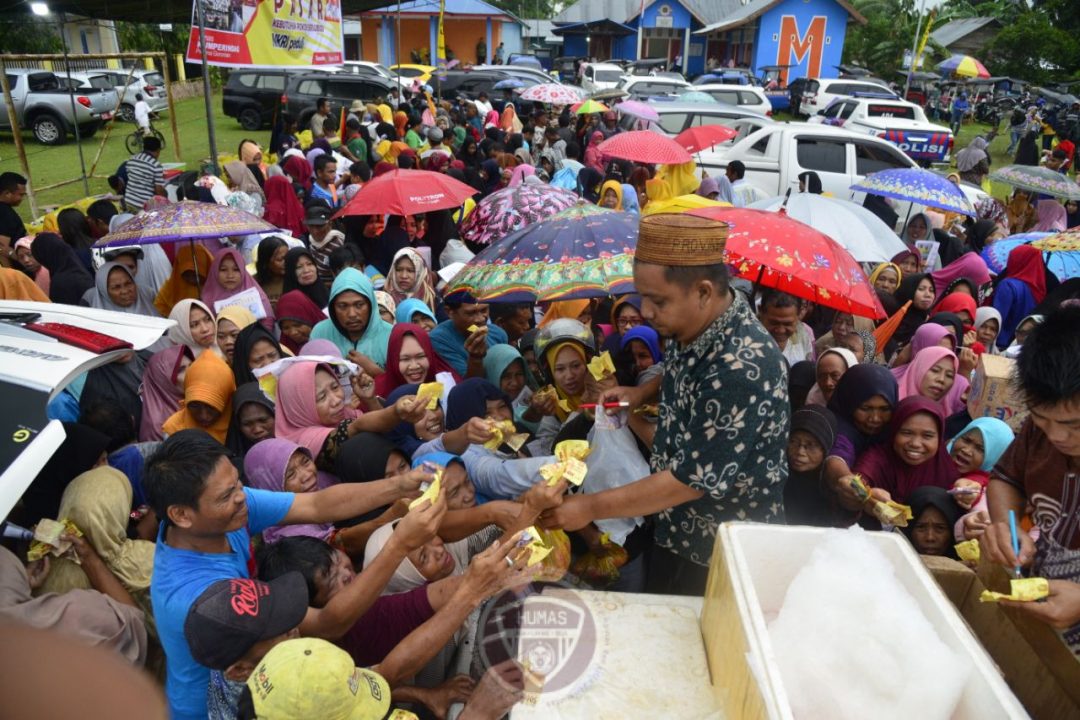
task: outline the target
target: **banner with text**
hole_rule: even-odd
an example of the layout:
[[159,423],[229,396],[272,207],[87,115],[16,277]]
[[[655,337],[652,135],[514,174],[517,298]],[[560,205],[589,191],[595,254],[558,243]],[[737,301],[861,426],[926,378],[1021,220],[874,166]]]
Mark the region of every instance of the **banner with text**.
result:
[[[202,5],[207,61],[209,65],[255,67],[311,67],[340,66],[343,61],[343,31],[340,0],[194,0]],[[192,27],[187,54],[187,62],[201,63],[198,23],[198,5],[193,3]]]

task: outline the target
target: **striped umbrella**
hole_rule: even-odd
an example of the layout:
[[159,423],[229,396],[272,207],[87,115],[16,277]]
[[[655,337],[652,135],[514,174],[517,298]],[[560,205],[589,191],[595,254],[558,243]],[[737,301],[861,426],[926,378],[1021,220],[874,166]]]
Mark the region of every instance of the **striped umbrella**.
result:
[[989,78],[990,74],[981,62],[970,56],[965,55],[955,54],[938,65],[938,69],[945,73],[962,77],[975,78]]

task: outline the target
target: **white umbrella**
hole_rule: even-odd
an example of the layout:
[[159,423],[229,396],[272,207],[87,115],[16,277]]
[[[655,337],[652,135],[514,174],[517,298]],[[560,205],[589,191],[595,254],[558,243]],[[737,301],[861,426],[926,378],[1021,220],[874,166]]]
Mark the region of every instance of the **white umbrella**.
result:
[[[885,262],[908,248],[890,227],[873,213],[857,203],[837,198],[811,193],[793,193],[787,201],[786,210],[790,217],[806,224],[827,235],[842,245],[858,262]],[[785,200],[785,196],[777,196],[749,204],[751,208],[778,212]]]

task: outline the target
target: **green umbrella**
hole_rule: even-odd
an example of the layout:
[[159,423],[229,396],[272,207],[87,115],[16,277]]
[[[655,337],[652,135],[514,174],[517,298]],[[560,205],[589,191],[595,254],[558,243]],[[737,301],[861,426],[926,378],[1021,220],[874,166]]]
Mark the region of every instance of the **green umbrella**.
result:
[[579,115],[592,114],[598,114],[608,111],[608,107],[602,103],[590,98],[580,104],[575,113]]

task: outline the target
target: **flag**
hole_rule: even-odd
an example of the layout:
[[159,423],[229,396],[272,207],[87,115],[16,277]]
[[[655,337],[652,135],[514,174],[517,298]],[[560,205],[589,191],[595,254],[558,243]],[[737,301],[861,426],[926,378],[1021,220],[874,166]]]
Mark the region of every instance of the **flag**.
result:
[[447,61],[445,41],[444,24],[445,0],[440,0],[438,25],[437,34],[437,51],[436,66],[440,67],[444,67]]
[[929,13],[924,31],[917,47],[916,53],[912,60],[911,71],[917,71],[919,67],[919,62],[928,40],[936,15],[936,9],[932,9]]
[[342,105],[340,110],[339,129],[338,137],[343,146],[345,143],[346,119],[347,118],[345,105]]

